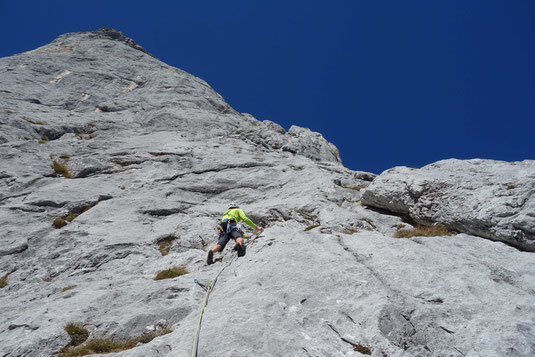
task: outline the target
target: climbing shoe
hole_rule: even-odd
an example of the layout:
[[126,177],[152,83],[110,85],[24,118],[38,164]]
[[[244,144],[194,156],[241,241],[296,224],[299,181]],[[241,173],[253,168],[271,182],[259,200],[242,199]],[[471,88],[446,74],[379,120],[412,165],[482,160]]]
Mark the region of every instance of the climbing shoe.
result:
[[234,248],[237,252],[238,257],[241,257],[245,255],[245,247],[237,243]]
[[207,262],[208,265],[210,265],[214,263],[213,258],[213,253],[211,249],[208,253]]

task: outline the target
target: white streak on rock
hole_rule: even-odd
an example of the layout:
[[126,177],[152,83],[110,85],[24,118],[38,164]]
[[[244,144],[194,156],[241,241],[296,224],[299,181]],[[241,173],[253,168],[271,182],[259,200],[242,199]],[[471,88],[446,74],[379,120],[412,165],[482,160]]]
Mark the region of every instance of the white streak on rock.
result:
[[57,83],[63,79],[65,77],[71,74],[73,72],[69,70],[66,70],[64,71],[53,79],[47,83],[45,84],[53,84]]
[[132,81],[130,81],[130,85],[120,93],[125,94],[131,91],[137,87],[138,87],[138,84]]

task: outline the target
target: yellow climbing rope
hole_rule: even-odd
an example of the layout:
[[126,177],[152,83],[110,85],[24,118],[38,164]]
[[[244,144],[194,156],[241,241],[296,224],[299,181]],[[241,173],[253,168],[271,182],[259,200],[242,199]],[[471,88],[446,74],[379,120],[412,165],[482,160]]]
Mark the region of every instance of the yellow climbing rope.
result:
[[[209,286],[206,287],[206,292],[196,329],[192,353],[192,357],[197,357],[198,350],[198,346],[200,334],[200,330],[203,314],[208,301],[209,296],[218,278],[225,268],[227,268],[237,257],[237,251],[232,256],[228,263],[223,266],[216,275],[212,281]],[[249,244],[262,234],[262,232],[256,234],[251,238],[249,240],[245,246]]]

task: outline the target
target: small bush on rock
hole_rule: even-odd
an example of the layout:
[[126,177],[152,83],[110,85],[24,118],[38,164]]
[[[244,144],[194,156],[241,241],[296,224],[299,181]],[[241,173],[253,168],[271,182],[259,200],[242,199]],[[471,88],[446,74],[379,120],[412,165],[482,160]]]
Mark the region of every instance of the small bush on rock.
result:
[[176,266],[169,269],[163,270],[158,272],[156,276],[155,275],[154,280],[160,280],[178,277],[179,276],[184,275],[188,273],[187,269],[184,267],[176,267]]
[[399,238],[408,238],[416,236],[423,236],[427,237],[436,236],[443,236],[453,234],[446,227],[442,226],[418,226],[414,228],[409,230],[399,230],[395,233],[394,237]]

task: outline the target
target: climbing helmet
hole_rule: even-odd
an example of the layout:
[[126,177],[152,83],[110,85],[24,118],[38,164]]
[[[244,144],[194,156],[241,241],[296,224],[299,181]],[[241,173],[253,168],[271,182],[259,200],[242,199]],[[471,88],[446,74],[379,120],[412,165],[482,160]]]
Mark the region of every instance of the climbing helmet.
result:
[[230,204],[229,202],[228,209],[235,208],[239,208],[239,205],[237,203],[233,202],[231,202]]

